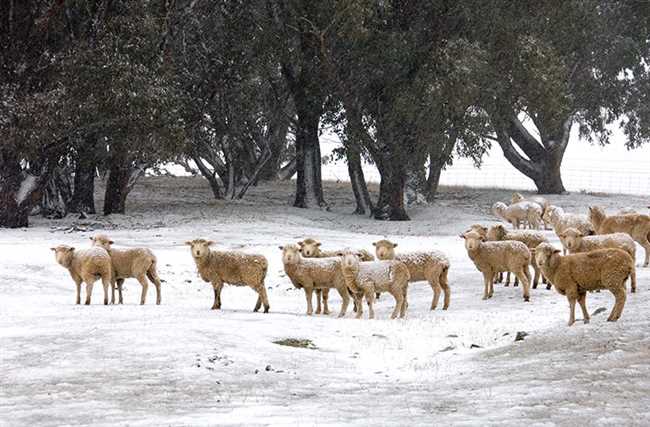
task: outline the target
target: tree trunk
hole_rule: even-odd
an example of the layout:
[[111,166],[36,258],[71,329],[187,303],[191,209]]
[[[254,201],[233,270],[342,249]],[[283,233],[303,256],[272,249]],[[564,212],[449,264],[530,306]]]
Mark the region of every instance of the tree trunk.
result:
[[127,197],[137,181],[144,173],[145,165],[132,166],[126,156],[126,150],[119,147],[115,147],[109,161],[109,176],[108,176],[104,202],[104,215],[109,215],[114,213],[125,214],[125,205]]
[[[569,116],[562,124],[545,125],[538,121],[535,122],[541,137],[539,141],[529,133],[517,117],[512,115],[507,124],[502,124],[497,130],[497,138],[505,157],[515,168],[535,182],[539,194],[561,194],[565,192],[561,176],[561,165],[568,142],[573,121],[573,117]],[[513,146],[513,141],[524,153],[528,158],[521,155]]]
[[59,219],[63,218],[68,214],[68,210],[72,197],[72,188],[70,167],[66,166],[57,166],[54,170],[44,186],[43,195],[40,201],[40,214],[44,217],[52,219]]
[[223,199],[223,193],[218,179],[216,170],[214,171],[210,171],[201,158],[197,155],[193,155],[192,158],[194,162],[199,170],[201,174],[208,182],[210,186],[213,193],[214,198],[218,200]]
[[96,165],[97,161],[95,155],[95,147],[94,140],[89,150],[80,150],[76,160],[74,182],[74,188],[72,197],[68,207],[70,212],[94,214],[96,213],[94,198],[94,182],[96,174]]
[[320,111],[320,106],[306,105],[298,109],[298,120],[296,136],[296,155],[297,169],[296,192],[294,207],[304,208],[321,207],[326,205],[323,195],[321,173],[321,161],[318,131],[320,118],[320,112],[315,112],[316,108]]
[[289,180],[296,174],[297,170],[297,162],[294,156],[285,166],[281,167],[278,173],[279,180]]
[[355,214],[364,215],[370,214],[373,210],[373,205],[367,186],[362,167],[361,156],[358,149],[348,145],[345,149],[346,153],[348,170],[350,180],[356,203]]
[[37,206],[42,196],[42,190],[49,176],[48,160],[46,160],[41,172],[41,176],[34,176],[22,170],[20,159],[16,158],[13,153],[8,150],[0,149],[0,227],[16,228],[28,226],[28,222],[29,214],[34,206]]
[[429,150],[429,171],[427,179],[427,185],[426,196],[428,202],[432,202],[435,198],[439,185],[441,174],[450,159],[454,147],[456,142],[456,136],[454,132],[450,135],[441,135],[441,137],[438,141],[434,141]]
[[286,141],[289,125],[288,119],[283,118],[278,120],[270,125],[269,133],[270,149],[271,155],[264,165],[258,176],[259,181],[270,181],[278,179],[282,161],[286,146]]
[[403,166],[399,165],[390,155],[377,163],[381,177],[379,197],[374,212],[374,218],[380,220],[396,220],[401,221],[410,219],[406,213],[404,202],[404,192],[406,181],[406,174]]
[[427,186],[427,180],[424,162],[424,159],[414,159],[409,165],[408,171],[406,173],[405,196],[405,203],[408,205],[417,205],[426,203],[426,196],[425,194]]

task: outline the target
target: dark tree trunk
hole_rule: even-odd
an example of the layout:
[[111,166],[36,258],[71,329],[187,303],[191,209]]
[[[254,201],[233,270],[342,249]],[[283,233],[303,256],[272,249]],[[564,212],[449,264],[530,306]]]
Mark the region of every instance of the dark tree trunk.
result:
[[289,126],[289,122],[286,118],[282,120],[279,120],[271,125],[269,130],[270,152],[271,153],[269,158],[264,165],[257,178],[262,181],[270,181],[278,179],[282,161],[286,146],[286,140]]
[[[573,117],[569,117],[561,124],[546,125],[534,120],[540,134],[540,141],[531,135],[516,116],[512,115],[507,123],[500,126],[497,130],[497,138],[505,157],[515,168],[535,182],[539,194],[560,194],[566,192],[561,177],[561,165],[566,148],[568,144]],[[528,158],[521,155],[513,146],[513,141],[521,149]]]
[[361,156],[358,149],[348,145],[345,150],[346,152],[348,171],[352,188],[356,203],[355,214],[364,215],[370,214],[373,210],[373,205],[367,186],[362,167]]
[[94,184],[95,180],[97,163],[96,154],[96,140],[94,136],[91,138],[89,137],[83,147],[78,150],[75,168],[74,179],[74,188],[72,197],[68,207],[70,212],[94,214],[96,213],[94,197]]
[[427,188],[426,193],[427,201],[431,202],[434,200],[438,190],[441,174],[449,160],[456,142],[456,136],[454,132],[450,135],[441,135],[441,138],[430,146],[429,153],[429,171],[427,179]]
[[223,194],[216,171],[210,171],[203,161],[199,156],[191,156],[194,162],[199,170],[201,174],[208,182],[210,186],[213,193],[214,198],[218,200],[223,198]]
[[295,146],[296,145],[297,178],[296,183],[296,195],[294,203],[294,207],[305,208],[320,207],[325,206],[325,202],[322,189],[320,148],[318,132],[320,117],[320,106],[310,105],[303,105],[302,108],[298,108],[298,121]]
[[119,146],[111,148],[114,150],[109,161],[109,170],[104,201],[104,215],[109,215],[114,213],[125,214],[125,204],[128,195],[137,181],[137,179],[143,175],[145,169],[143,164],[136,167],[132,166],[126,155],[126,150]]
[[69,166],[58,166],[53,171],[43,190],[43,195],[40,202],[40,214],[44,217],[52,219],[60,219],[65,217],[68,213],[68,207],[72,198],[72,193],[71,172]]
[[380,192],[378,200],[374,210],[374,218],[380,220],[396,220],[401,221],[410,219],[406,212],[404,202],[404,193],[406,181],[406,175],[404,167],[393,160],[392,156],[388,156],[377,163],[378,169],[381,175]]
[[281,167],[278,173],[279,180],[289,180],[296,174],[297,170],[297,162],[294,156],[285,166]]

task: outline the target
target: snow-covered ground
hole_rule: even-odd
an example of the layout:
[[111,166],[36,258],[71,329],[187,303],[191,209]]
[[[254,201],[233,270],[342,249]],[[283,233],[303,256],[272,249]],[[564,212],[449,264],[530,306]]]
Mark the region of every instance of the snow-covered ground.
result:
[[[568,305],[564,297],[542,287],[532,291],[531,303],[523,303],[520,288],[497,286],[492,300],[482,301],[482,278],[466,255],[458,233],[474,222],[493,223],[488,206],[509,197],[509,191],[444,187],[435,205],[411,209],[412,221],[383,223],[352,215],[352,194],[347,184],[325,183],[330,212],[289,208],[292,182],[254,187],[242,202],[211,201],[209,187],[199,178],[146,178],[137,186],[128,203],[129,215],[53,221],[33,217],[33,227],[0,232],[0,425],[396,425],[649,425],[650,413],[650,269],[638,269],[639,292],[629,295],[622,318],[616,323],[604,322],[614,302],[609,292],[588,294],[589,311],[606,308],[588,323],[567,327]],[[400,243],[399,250],[442,249],[450,258],[451,309],[429,312],[432,291],[425,282],[410,285],[407,319],[388,321],[394,302],[388,294],[379,299],[376,320],[337,319],[335,315],[307,317],[303,292],[294,289],[283,273],[278,245],[308,236],[319,238],[325,247],[351,246],[372,249],[371,242],[385,236]],[[102,289],[96,284],[91,307],[74,305],[74,286],[66,271],[56,264],[49,248],[57,244],[89,245],[88,237],[98,232],[108,233],[120,246],[148,246],[157,253],[163,282],[162,305],[154,306],[155,294],[151,288],[146,306],[136,305],[141,287],[133,279],[126,282],[124,306],[101,306]],[[256,297],[250,289],[225,287],[222,311],[211,311],[212,289],[198,278],[185,240],[201,237],[212,238],[220,248],[260,252],[269,259],[268,285],[271,313],[252,313]],[[575,194],[550,198],[570,211],[585,212],[588,205],[599,204],[611,209],[628,205],[647,212],[648,199],[632,196]],[[273,343],[284,338],[310,339],[316,348],[293,348]],[[332,291],[332,312],[337,310],[341,299]],[[529,333],[523,341],[513,342],[518,331]]]

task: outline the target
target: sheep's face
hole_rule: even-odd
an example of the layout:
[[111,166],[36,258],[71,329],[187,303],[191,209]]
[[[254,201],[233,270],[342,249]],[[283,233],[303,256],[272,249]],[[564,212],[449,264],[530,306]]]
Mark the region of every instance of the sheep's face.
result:
[[551,258],[555,254],[561,252],[552,245],[548,243],[541,243],[536,247],[534,252],[535,260],[538,266],[542,267],[548,264]]
[[505,203],[501,202],[497,202],[492,206],[492,210],[496,215],[500,216],[504,213],[507,208],[507,204],[506,206]]
[[292,244],[287,245],[279,247],[282,251],[282,259],[284,264],[295,264],[300,261],[301,253],[301,249],[298,245]]
[[599,207],[595,206],[591,206],[590,208],[589,206],[589,220],[593,223],[595,224],[601,222],[604,217],[605,217],[605,213],[603,209]]
[[465,239],[465,248],[469,251],[474,251],[480,247],[481,242],[485,241],[485,237],[482,236],[478,233],[474,231],[470,231],[465,233],[460,236],[461,238]]
[[379,260],[389,260],[395,258],[395,252],[394,250],[397,246],[397,244],[385,239],[373,243],[373,246],[375,246],[375,251],[376,255]]
[[54,252],[56,262],[65,267],[69,266],[71,262],[73,253],[75,248],[70,246],[64,245],[60,245],[50,249]]
[[569,228],[562,232],[559,237],[564,247],[571,251],[576,249],[580,246],[583,235],[580,231],[574,228]]
[[543,213],[542,218],[545,222],[551,223],[555,223],[559,217],[559,213],[556,206],[551,206]]
[[191,241],[187,241],[186,244],[190,246],[192,255],[195,258],[202,258],[208,255],[210,251],[209,247],[215,243],[213,241],[202,239],[196,239]]
[[106,236],[104,235],[96,235],[98,236],[89,237],[92,242],[92,246],[96,246],[101,247],[108,251],[109,250],[111,249],[111,246],[114,242]]
[[348,249],[337,255],[342,256],[341,261],[342,267],[348,269],[358,269],[359,263],[363,255],[359,253]]
[[488,228],[483,226],[479,224],[472,224],[468,230],[465,231],[468,232],[473,231],[485,237],[487,237],[488,233]]
[[503,240],[507,232],[504,226],[502,225],[495,225],[497,226],[492,226],[484,235],[485,238],[486,236],[486,240],[493,241],[498,241]]
[[315,240],[311,239],[306,239],[299,243],[300,251],[303,256],[308,258],[317,256],[320,250],[321,243]]
[[518,193],[513,193],[511,201],[513,202],[511,203],[516,203],[521,201],[525,199],[524,198],[522,194]]

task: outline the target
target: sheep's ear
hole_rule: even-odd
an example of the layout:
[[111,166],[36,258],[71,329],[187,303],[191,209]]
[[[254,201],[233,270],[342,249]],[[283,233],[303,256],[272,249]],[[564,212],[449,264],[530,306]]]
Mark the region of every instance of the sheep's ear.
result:
[[463,239],[466,239],[465,235],[461,234],[458,236]]
[[55,251],[56,253],[56,248],[55,247],[51,247],[50,249],[51,251]]
[[91,241],[95,241],[95,237],[94,236],[90,236],[89,238]]
[[392,247],[393,245],[393,248],[395,248],[399,245],[397,243],[393,243]]
[[363,259],[363,254],[359,253],[354,254],[361,260]]
[[75,249],[74,247],[70,247],[66,249],[68,250],[66,251],[71,252],[75,250]]
[[552,254],[559,254],[562,252],[558,249],[553,249]]
[[111,245],[114,244],[114,241],[110,240],[109,241],[108,243]]
[[561,238],[565,238],[566,236],[567,235],[563,232],[562,232],[558,234],[558,237]]
[[377,242],[373,242],[372,245],[376,247],[377,246]]
[[281,250],[284,250],[284,247],[283,246],[279,246],[277,247]]
[[206,243],[207,246],[210,246],[214,244],[215,242],[211,240],[208,240]]
[[192,246],[193,242],[192,244],[192,241],[187,241],[186,240],[185,245]]
[[321,246],[321,242],[319,242],[315,243],[316,248],[317,247],[320,247]]
[[342,252],[337,252],[336,256],[340,257],[344,256],[344,253]]
[[300,241],[296,243],[298,244],[301,248],[304,246],[304,241]]

